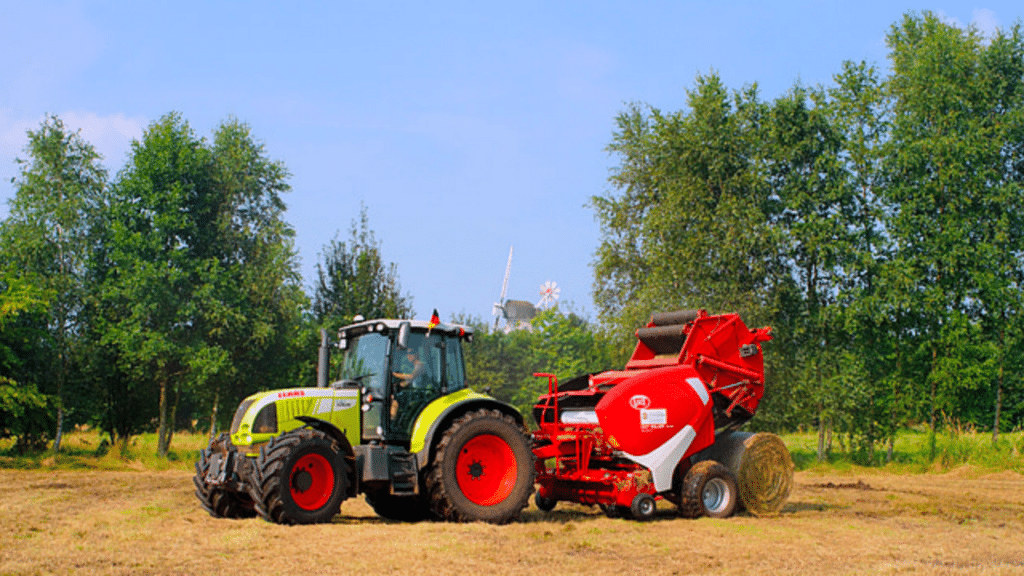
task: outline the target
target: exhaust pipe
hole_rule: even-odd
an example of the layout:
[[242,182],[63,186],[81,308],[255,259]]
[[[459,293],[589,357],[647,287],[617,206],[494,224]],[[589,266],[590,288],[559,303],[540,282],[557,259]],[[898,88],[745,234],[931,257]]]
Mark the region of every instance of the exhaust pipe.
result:
[[330,356],[329,341],[326,329],[320,328],[321,342],[319,350],[317,373],[317,387],[322,388],[327,387],[328,371]]

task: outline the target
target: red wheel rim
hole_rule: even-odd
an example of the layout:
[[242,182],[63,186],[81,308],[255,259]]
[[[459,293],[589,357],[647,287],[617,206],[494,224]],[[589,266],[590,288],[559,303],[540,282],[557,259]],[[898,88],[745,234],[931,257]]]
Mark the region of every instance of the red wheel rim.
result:
[[335,480],[334,470],[329,461],[320,454],[311,453],[302,456],[293,466],[290,476],[290,491],[293,501],[301,508],[307,510],[315,510],[324,506],[330,498],[334,490]]
[[515,485],[518,472],[518,465],[511,447],[506,441],[496,435],[484,434],[473,438],[463,445],[456,462],[456,480],[461,491],[471,502],[484,506],[490,506],[501,502],[510,495]]

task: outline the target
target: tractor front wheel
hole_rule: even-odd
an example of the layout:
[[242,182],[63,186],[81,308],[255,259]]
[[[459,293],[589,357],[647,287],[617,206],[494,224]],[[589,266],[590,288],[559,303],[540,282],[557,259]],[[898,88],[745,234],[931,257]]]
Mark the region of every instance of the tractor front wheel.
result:
[[[232,453],[237,462],[244,466],[244,457],[239,461],[239,457],[227,434],[223,433],[211,439],[207,448],[200,451],[199,458],[195,465],[196,472],[193,479],[195,490],[195,494],[202,507],[213,517],[234,519],[251,518],[256,516],[253,502],[246,492],[230,490],[227,486],[210,484],[207,477],[216,454],[218,460],[225,458]],[[248,479],[243,478],[243,483]]]
[[433,510],[439,517],[453,521],[480,521],[501,524],[511,521],[528,505],[536,474],[533,451],[524,432],[511,417],[496,410],[479,409],[457,418],[444,434],[436,449],[433,464],[426,480]]
[[713,518],[726,518],[732,516],[736,509],[739,501],[736,478],[723,464],[710,460],[695,463],[685,475],[680,496],[679,513],[685,517],[694,518],[706,515]]
[[265,520],[280,524],[309,524],[329,522],[340,510],[340,505],[347,495],[350,478],[350,467],[336,441],[318,430],[298,429],[273,438],[266,446],[262,447],[255,463],[254,479],[251,490],[256,509]]

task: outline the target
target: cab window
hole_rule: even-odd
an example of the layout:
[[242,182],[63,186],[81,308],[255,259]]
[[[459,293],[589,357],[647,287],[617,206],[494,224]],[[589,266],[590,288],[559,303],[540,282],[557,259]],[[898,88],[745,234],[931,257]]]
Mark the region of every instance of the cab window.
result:
[[461,346],[458,337],[447,336],[445,350],[446,356],[447,384],[446,391],[450,393],[465,388],[466,384],[465,379],[464,364],[461,352]]
[[388,338],[380,334],[374,333],[368,333],[360,336],[350,343],[345,353],[340,376],[341,380],[355,380],[362,386],[374,391],[383,392],[385,381],[387,352],[389,344]]

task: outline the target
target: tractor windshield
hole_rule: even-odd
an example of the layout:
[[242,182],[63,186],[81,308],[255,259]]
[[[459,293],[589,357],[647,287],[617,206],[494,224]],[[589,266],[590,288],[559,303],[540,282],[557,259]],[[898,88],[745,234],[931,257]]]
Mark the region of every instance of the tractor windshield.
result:
[[389,341],[387,337],[377,333],[368,333],[358,337],[346,347],[342,366],[340,380],[356,380],[364,387],[370,390],[379,390],[382,394],[385,382],[387,355]]

